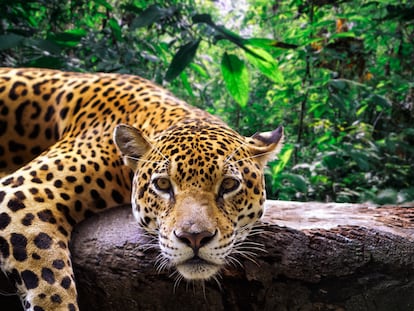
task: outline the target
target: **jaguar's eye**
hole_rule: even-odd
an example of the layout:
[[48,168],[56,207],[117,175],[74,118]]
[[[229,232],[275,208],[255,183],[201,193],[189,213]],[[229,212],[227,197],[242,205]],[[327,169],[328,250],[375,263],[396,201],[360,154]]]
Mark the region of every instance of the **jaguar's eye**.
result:
[[240,183],[240,182],[238,179],[230,177],[225,177],[227,178],[224,178],[221,184],[220,190],[221,194],[225,194],[231,192],[235,190],[239,187]]
[[156,189],[165,192],[169,192],[171,189],[171,183],[169,179],[164,177],[159,177],[161,178],[156,178],[153,182],[154,186],[155,184]]

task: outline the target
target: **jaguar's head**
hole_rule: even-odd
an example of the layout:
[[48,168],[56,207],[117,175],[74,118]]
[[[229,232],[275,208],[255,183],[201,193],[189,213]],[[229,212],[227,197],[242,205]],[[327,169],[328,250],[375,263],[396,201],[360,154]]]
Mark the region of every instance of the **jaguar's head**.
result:
[[280,127],[271,132],[262,133],[246,138],[223,126],[197,122],[190,122],[179,126],[174,126],[152,139],[147,138],[139,131],[131,126],[119,125],[114,132],[114,140],[124,158],[124,162],[134,170],[132,193],[133,214],[144,229],[157,236],[160,250],[163,258],[160,262],[161,267],[175,267],[184,278],[192,280],[203,280],[211,278],[225,265],[233,260],[235,254],[240,251],[240,246],[258,219],[262,216],[265,196],[263,169],[265,165],[281,148],[284,130]]

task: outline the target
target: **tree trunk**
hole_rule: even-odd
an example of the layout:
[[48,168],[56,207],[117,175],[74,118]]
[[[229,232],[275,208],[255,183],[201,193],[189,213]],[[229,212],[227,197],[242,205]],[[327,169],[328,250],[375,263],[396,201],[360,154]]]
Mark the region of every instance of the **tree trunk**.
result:
[[118,208],[93,217],[78,226],[73,236],[72,250],[81,310],[119,310],[123,311],[136,310],[349,310],[391,311],[395,310],[414,311],[414,205],[377,207],[366,205],[268,201],[263,223],[263,233],[253,236],[250,240],[264,245],[253,260],[240,258],[241,266],[229,267],[224,271],[218,281],[210,281],[203,284],[176,281],[174,271],[156,271],[157,250],[149,249],[149,242],[142,234],[131,214],[129,207]]

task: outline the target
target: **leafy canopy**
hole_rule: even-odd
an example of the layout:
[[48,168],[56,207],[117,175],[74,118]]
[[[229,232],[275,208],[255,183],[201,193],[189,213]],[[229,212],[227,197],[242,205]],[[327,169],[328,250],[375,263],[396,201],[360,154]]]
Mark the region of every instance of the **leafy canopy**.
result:
[[[166,1],[123,0],[119,1],[18,1],[0,4],[0,60],[3,66],[23,66],[56,68],[79,71],[126,72],[143,76],[164,85],[189,102],[220,116],[245,135],[274,128],[283,123],[287,136],[287,142],[278,159],[268,167],[266,178],[268,197],[292,200],[310,200],[356,202],[371,200],[381,203],[394,203],[414,200],[414,57],[414,5],[408,1],[322,1],[284,0],[273,2],[263,0],[232,2]],[[223,11],[223,2],[230,6]]]

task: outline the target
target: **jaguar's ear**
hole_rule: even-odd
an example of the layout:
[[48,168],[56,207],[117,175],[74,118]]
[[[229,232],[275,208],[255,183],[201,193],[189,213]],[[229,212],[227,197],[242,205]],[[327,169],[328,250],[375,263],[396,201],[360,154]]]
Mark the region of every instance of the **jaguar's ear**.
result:
[[269,132],[257,133],[247,139],[251,153],[261,166],[265,166],[267,162],[275,158],[276,154],[278,154],[283,145],[284,132],[282,126],[280,126],[274,130]]
[[117,125],[114,131],[113,137],[115,144],[121,152],[125,164],[134,170],[136,169],[138,159],[149,150],[151,149],[151,144],[143,135],[140,131],[133,127],[125,124]]

